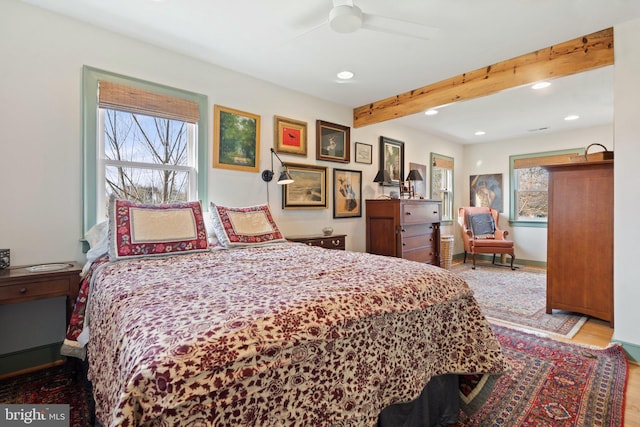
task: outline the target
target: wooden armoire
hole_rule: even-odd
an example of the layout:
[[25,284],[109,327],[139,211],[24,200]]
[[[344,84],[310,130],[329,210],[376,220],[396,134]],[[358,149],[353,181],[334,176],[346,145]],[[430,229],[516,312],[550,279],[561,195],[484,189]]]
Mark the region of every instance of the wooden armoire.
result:
[[601,160],[564,164],[545,167],[549,172],[548,238],[547,257],[547,300],[546,310],[550,315],[553,309],[560,309],[588,315],[608,321],[613,326],[613,181],[613,160]]

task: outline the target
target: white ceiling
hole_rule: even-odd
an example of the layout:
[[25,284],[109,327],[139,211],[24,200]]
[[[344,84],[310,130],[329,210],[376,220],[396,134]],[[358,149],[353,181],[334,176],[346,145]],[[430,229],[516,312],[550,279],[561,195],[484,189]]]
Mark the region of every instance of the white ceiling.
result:
[[[351,107],[357,107],[548,46],[607,28],[623,21],[640,17],[640,0],[394,0],[354,0],[364,13],[380,15],[426,25],[438,29],[433,38],[425,40],[362,29],[346,34],[333,33],[326,23],[332,4],[330,0],[22,0],[29,3],[159,46],[318,97]],[[529,89],[513,89],[484,99],[463,102],[443,108],[440,114],[426,118],[422,114],[396,120],[462,143],[484,142],[529,134],[532,129],[548,128],[549,132],[575,127],[611,123],[613,118],[613,71],[609,68],[558,80],[549,88],[533,95]],[[337,82],[336,73],[345,69],[353,71],[356,77],[347,83]],[[562,121],[568,113],[580,114],[581,119],[570,123]],[[480,139],[472,133],[482,129],[488,133]],[[553,99],[542,97],[545,92]]]

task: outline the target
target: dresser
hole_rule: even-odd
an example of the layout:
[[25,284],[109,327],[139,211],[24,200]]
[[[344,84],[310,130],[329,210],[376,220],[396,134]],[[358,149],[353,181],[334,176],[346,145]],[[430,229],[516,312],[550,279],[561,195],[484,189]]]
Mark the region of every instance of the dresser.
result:
[[366,203],[366,252],[374,254],[398,257],[439,266],[441,206],[441,201],[422,199],[368,199]]
[[345,250],[346,245],[346,234],[333,234],[328,236],[324,235],[309,235],[291,236],[287,236],[286,239],[293,242],[297,242],[304,243],[310,246],[317,246],[329,249]]
[[613,160],[594,162],[594,161],[545,167],[549,172],[549,194],[547,260],[547,313],[551,314],[553,309],[560,309],[589,315],[609,322],[613,325]]

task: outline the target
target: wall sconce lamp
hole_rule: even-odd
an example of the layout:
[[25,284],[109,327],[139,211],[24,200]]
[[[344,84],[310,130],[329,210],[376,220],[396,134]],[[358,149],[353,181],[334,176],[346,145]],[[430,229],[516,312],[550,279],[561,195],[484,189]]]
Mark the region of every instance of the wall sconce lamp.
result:
[[262,170],[262,179],[266,182],[270,182],[274,176],[273,157],[274,155],[280,162],[283,169],[280,174],[278,179],[277,184],[281,185],[285,185],[293,183],[294,181],[289,174],[284,163],[280,158],[275,152],[273,148],[270,148],[271,154],[271,170]]
[[411,181],[419,181],[423,180],[423,179],[419,171],[415,169],[411,170],[410,170],[409,174],[408,174],[406,179],[408,183],[409,193],[409,198],[414,198],[415,196],[415,185],[411,185]]

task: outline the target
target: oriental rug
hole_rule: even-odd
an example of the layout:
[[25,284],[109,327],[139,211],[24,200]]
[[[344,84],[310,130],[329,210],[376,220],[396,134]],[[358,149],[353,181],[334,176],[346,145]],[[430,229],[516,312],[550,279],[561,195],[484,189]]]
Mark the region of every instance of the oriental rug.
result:
[[556,335],[566,338],[572,338],[587,321],[587,317],[569,312],[558,310],[553,310],[553,314],[546,314],[546,271],[538,268],[526,267],[515,270],[503,266],[482,262],[473,271],[471,262],[454,264],[451,270],[463,278],[474,292],[475,297],[488,320],[493,323],[525,330]]
[[7,404],[70,404],[70,416],[69,427],[86,427],[93,426],[93,401],[90,390],[90,386],[84,380],[76,363],[69,362],[65,364],[5,379],[0,381],[0,403]]
[[616,427],[624,425],[624,408],[627,373],[627,360],[621,347],[617,344],[604,349],[597,349],[542,337],[508,328],[491,325],[511,366],[511,371],[500,377],[485,405],[470,419],[461,413],[460,427],[483,426],[503,426],[507,427],[528,426],[580,427]]

